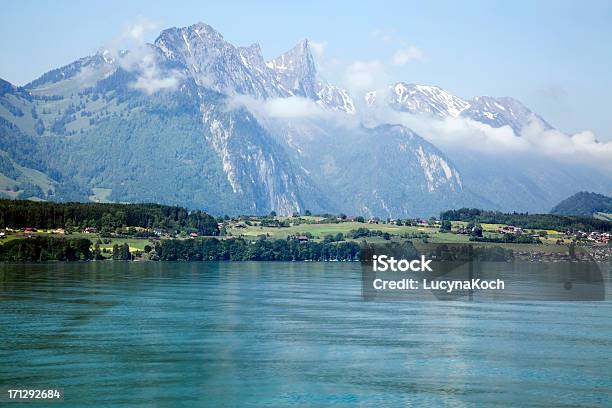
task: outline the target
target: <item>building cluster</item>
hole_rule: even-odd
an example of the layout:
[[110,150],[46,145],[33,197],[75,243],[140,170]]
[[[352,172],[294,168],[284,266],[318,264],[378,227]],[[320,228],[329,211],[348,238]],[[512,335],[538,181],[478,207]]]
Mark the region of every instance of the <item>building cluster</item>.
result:
[[595,231],[594,231],[585,236],[586,240],[606,244],[608,244],[611,240],[612,235],[609,233],[602,233]]
[[598,231],[587,232],[579,230],[575,232],[568,232],[565,234],[573,237],[578,240],[591,241],[589,242],[608,244],[611,240],[612,234]]
[[514,226],[512,225],[508,225],[510,226],[506,226],[498,228],[498,232],[502,234],[512,234],[519,235],[523,233],[523,228]]

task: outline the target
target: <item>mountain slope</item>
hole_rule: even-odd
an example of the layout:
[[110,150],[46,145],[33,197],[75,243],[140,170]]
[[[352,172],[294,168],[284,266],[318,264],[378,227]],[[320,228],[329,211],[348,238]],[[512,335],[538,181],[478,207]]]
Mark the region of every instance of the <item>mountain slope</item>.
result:
[[[318,75],[308,42],[304,41],[283,55],[265,64],[258,46],[234,47],[209,26],[200,23],[189,27],[164,30],[147,51],[160,77],[180,72],[180,86],[147,96],[133,87],[141,73],[138,69],[129,71],[121,57],[130,58],[130,53],[122,53],[117,61],[104,51],[53,71],[30,83],[25,94],[32,96],[31,107],[39,111],[42,133],[34,139],[36,148],[47,153],[45,164],[61,177],[72,179],[86,198],[101,190],[110,201],[154,201],[200,208],[217,213],[262,213],[273,209],[283,214],[309,209],[313,211],[341,211],[344,207],[376,215],[410,214],[423,215],[432,213],[419,197],[423,194],[434,195],[442,202],[446,191],[461,197],[460,175],[442,156],[441,152],[431,153],[433,146],[420,147],[420,156],[413,151],[404,161],[401,169],[388,169],[402,173],[391,176],[420,181],[418,188],[406,184],[414,199],[406,200],[397,194],[385,202],[395,185],[379,186],[375,205],[363,187],[373,188],[377,180],[372,173],[346,172],[329,179],[303,161],[293,157],[296,151],[283,139],[275,136],[244,108],[228,108],[233,94],[240,93],[259,99],[297,97],[308,98],[326,109],[350,113],[354,111],[352,101],[346,92],[323,81]],[[355,166],[354,155],[363,155],[385,137],[384,132],[361,131],[350,137],[365,142],[344,146],[334,140],[336,160],[343,166]],[[345,174],[354,174],[354,182],[341,182]],[[356,192],[362,197],[358,206],[352,198]],[[74,93],[77,82],[87,84]],[[406,130],[412,139],[419,137]],[[43,199],[55,198],[42,194]],[[381,155],[379,165],[385,163]]]
[[327,197],[332,201],[333,206],[346,212],[371,216],[400,217],[429,216],[451,206],[483,205],[489,208],[497,208],[494,204],[480,197],[464,186],[462,176],[456,166],[443,152],[408,128],[398,125],[381,125],[373,127],[340,125],[326,120],[303,120],[297,121],[269,120],[262,122],[278,140],[285,143],[292,156],[292,161],[302,168]]
[[553,214],[565,215],[592,216],[596,213],[612,213],[612,198],[601,194],[586,192],[579,192],[557,204],[550,212]]
[[[164,29],[153,44],[123,52],[104,50],[44,74],[21,88],[0,80],[0,196],[49,200],[106,200],[119,202],[152,201],[207,210],[213,214],[264,213],[274,210],[281,214],[303,211],[360,213],[374,216],[407,217],[436,215],[440,210],[461,206],[541,212],[576,190],[612,191],[611,178],[577,166],[560,165],[539,158],[502,155],[482,157],[453,148],[445,152],[408,128],[386,123],[364,126],[349,93],[320,77],[309,41],[303,41],[277,58],[265,62],[258,44],[236,47],[208,25],[199,22],[190,27]],[[368,104],[383,103],[396,110],[440,119],[467,118],[495,127],[508,126],[518,134],[535,119],[546,129],[551,125],[512,98],[488,98],[462,99],[438,87],[397,83],[385,95],[367,94]],[[282,107],[291,98],[321,110],[317,115],[279,119],[265,110],[270,101]]]

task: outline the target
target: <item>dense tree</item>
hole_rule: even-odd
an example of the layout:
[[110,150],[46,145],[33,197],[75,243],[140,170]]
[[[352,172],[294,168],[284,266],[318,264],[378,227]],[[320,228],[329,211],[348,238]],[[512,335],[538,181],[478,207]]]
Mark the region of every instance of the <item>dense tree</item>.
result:
[[129,244],[125,243],[121,245],[116,244],[113,246],[112,259],[115,260],[132,260],[131,255],[129,249]]
[[173,261],[259,261],[302,261],[306,260],[317,261],[339,260],[344,261],[359,260],[360,246],[353,242],[334,243],[330,242],[300,242],[296,240],[272,240],[260,239],[254,242],[238,239],[219,240],[215,238],[204,238],[193,240],[164,240],[157,244],[155,250],[160,260]]
[[33,262],[56,260],[63,261],[71,261],[88,260],[92,259],[93,255],[90,249],[92,243],[87,239],[80,238],[76,239],[49,237],[34,237],[32,238],[12,240],[0,245],[0,261]]
[[181,207],[151,204],[64,203],[24,201],[12,200],[0,200],[0,228],[6,227],[19,228],[29,227],[44,228],[64,228],[68,230],[74,227],[92,227],[102,231],[113,231],[117,228],[124,227],[160,228],[166,230],[184,230],[188,232],[197,232],[201,235],[220,235],[216,219],[202,211],[190,211]]
[[447,220],[443,220],[441,223],[440,227],[440,231],[443,232],[449,232],[452,230],[452,226],[451,222]]
[[441,213],[440,219],[444,220],[512,225],[527,229],[535,229],[542,230],[549,229],[561,231],[578,231],[576,230],[589,231],[595,230],[602,231],[612,231],[612,222],[585,217],[571,216],[565,216],[553,214],[504,213],[496,211],[491,211],[469,208],[464,208],[457,210],[452,210]]

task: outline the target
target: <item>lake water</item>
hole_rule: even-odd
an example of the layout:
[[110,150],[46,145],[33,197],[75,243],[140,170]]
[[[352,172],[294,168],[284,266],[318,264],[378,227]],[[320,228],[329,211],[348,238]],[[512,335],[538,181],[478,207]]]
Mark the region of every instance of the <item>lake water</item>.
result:
[[101,262],[84,264],[0,265],[0,387],[63,387],[66,399],[55,406],[173,407],[178,406],[242,407],[253,406],[522,406],[612,406],[612,302],[519,302],[491,303],[460,301],[407,302],[364,302],[361,296],[361,271],[359,263],[137,263]]

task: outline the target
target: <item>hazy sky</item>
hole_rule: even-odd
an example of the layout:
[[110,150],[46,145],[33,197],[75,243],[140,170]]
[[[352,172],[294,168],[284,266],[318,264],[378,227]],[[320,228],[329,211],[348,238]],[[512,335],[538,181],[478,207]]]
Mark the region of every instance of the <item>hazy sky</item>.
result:
[[[94,52],[117,37],[134,21],[153,21],[160,29],[149,32],[145,39],[153,42],[158,31],[165,27],[189,25],[199,21],[210,24],[236,45],[260,44],[266,59],[273,58],[304,38],[314,41],[323,54],[318,57],[326,79],[342,84],[351,76],[374,82],[397,80],[440,86],[460,96],[468,98],[479,95],[516,97],[561,130],[568,132],[592,130],[600,140],[612,140],[612,1],[520,1],[414,2],[402,1],[342,2],[338,1],[268,2],[199,1],[157,2],[151,0],[131,1],[6,1],[2,3],[0,17],[0,77],[21,86],[47,71]],[[363,77],[363,71],[374,74],[374,78]]]

